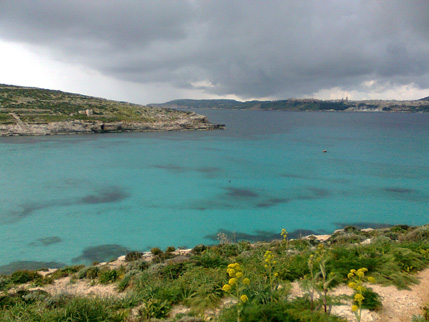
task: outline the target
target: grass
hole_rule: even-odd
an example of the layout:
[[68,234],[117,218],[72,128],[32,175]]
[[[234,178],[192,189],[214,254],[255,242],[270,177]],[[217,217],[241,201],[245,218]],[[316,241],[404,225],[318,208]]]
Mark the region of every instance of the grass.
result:
[[[400,227],[396,226],[368,232],[349,228],[334,235],[320,247],[315,240],[277,241],[253,244],[245,242],[233,243],[227,242],[214,246],[198,246],[186,257],[176,255],[172,249],[164,252],[159,249],[153,249],[156,260],[148,264],[138,251],[131,253],[121,267],[113,269],[101,266],[83,266],[66,267],[44,277],[33,271],[20,271],[0,277],[0,320],[5,321],[142,321],[165,318],[177,304],[190,308],[187,316],[211,316],[217,321],[237,321],[238,316],[244,321],[344,321],[338,317],[330,315],[328,308],[338,301],[329,294],[332,287],[350,282],[347,276],[351,269],[367,268],[366,276],[374,278],[378,284],[391,285],[404,289],[418,282],[414,274],[429,266],[429,249],[428,226],[416,227]],[[53,296],[43,291],[15,291],[25,285],[42,285],[70,275],[74,280],[88,280],[92,284],[115,284],[120,295],[112,298],[82,297],[65,294]],[[231,305],[220,305],[231,295],[223,290],[230,281],[227,270],[231,263],[239,263],[245,278],[251,282],[241,289],[238,300]],[[368,289],[362,307],[377,310],[381,304],[377,294]],[[290,284],[294,280],[302,285],[303,297],[290,298]],[[370,238],[372,242],[368,245],[357,242],[361,237]],[[239,301],[245,294],[245,302]],[[218,313],[209,313],[218,308]],[[319,297],[314,294],[326,294]]]
[[[114,101],[81,95],[42,89],[13,86],[0,84],[0,124],[15,124],[14,119],[7,113],[15,113],[19,115],[22,120],[27,123],[39,123],[60,122],[76,120],[89,121],[118,122],[139,122],[152,123],[158,121],[174,121],[189,114],[189,112],[185,112],[168,109],[155,108],[122,102]],[[88,116],[84,112],[88,109],[91,110],[92,115]]]

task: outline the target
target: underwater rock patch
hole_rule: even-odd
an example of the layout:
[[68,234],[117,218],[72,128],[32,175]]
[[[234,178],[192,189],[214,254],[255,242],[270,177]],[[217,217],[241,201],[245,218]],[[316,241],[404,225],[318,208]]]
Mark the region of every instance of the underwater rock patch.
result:
[[228,190],[227,195],[228,196],[236,199],[245,198],[254,198],[258,197],[258,194],[253,191],[248,189],[238,188],[229,187],[225,189]]
[[128,253],[131,251],[129,249],[120,245],[114,244],[105,244],[103,245],[95,246],[86,248],[82,251],[82,255],[74,258],[72,260],[73,263],[96,262],[102,262],[111,260]]
[[[210,234],[203,237],[214,241],[218,241],[218,234],[221,233],[225,234],[230,241],[234,242],[242,240],[253,242],[258,241],[267,241],[278,240],[282,239],[280,232],[264,231],[258,230],[253,234],[246,233],[242,232],[234,232],[229,230],[223,229],[219,229],[216,234]],[[295,239],[300,238],[304,236],[311,235],[315,235],[319,233],[312,230],[299,229],[288,233],[288,239]]]
[[268,208],[279,204],[286,203],[290,201],[288,198],[273,198],[257,203],[256,207],[257,206],[259,208]]
[[2,218],[0,216],[0,223],[3,224],[15,223],[33,214],[33,212],[44,209],[55,207],[61,207],[74,205],[89,204],[116,203],[129,197],[129,194],[125,192],[122,188],[114,186],[102,189],[98,194],[92,194],[82,198],[51,200],[46,201],[37,203],[26,203],[20,206],[21,210],[15,210],[10,212]]
[[407,194],[415,192],[415,190],[411,189],[395,187],[392,187],[388,188],[384,188],[385,191],[394,193],[403,194]]
[[41,238],[36,240],[35,241],[30,243],[30,246],[47,246],[58,243],[62,242],[62,240],[61,238],[56,236],[52,236],[52,237]]
[[44,268],[61,268],[66,266],[66,264],[60,262],[50,261],[52,262],[32,261],[15,261],[6,265],[0,266],[0,274],[10,274],[18,270],[38,270]]
[[126,199],[129,195],[126,193],[121,189],[117,187],[111,187],[108,189],[106,189],[102,191],[101,190],[99,194],[91,195],[87,196],[81,199],[81,203],[88,204],[114,203]]
[[203,173],[208,174],[218,173],[221,169],[216,167],[201,167],[203,168],[199,168],[195,169],[195,171]]
[[170,165],[153,165],[152,168],[162,169],[164,170],[168,170],[176,172],[184,172],[188,170],[187,168],[176,165],[168,164]]

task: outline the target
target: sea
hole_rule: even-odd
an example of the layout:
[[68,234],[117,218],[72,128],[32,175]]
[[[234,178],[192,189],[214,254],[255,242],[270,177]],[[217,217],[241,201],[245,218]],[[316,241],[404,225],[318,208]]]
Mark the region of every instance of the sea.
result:
[[61,136],[0,138],[0,273],[37,264],[41,266],[69,265],[108,260],[131,251],[146,251],[154,247],[164,249],[169,246],[191,248],[199,244],[218,244],[221,232],[232,241],[281,239],[280,232],[284,227],[292,238],[312,234],[327,234],[348,225],[363,227],[386,227],[399,224],[420,226],[429,222],[429,114],[391,113],[298,112],[219,110],[195,110],[213,122],[225,124],[226,130],[204,131],[129,133]]

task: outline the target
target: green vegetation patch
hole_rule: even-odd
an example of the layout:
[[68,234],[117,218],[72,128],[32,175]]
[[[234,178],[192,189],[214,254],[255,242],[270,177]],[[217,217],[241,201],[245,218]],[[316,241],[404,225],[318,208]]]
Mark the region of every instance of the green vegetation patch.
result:
[[0,85],[0,124],[14,123],[14,119],[7,113],[16,113],[25,123],[40,123],[59,122],[75,120],[113,122],[139,122],[152,123],[158,121],[173,121],[190,113],[167,109],[155,108],[122,102],[113,101],[76,94],[66,93],[59,91],[4,85]]
[[[221,244],[214,246],[197,245],[188,255],[179,255],[172,246],[164,252],[158,248],[152,248],[152,261],[148,262],[140,252],[130,252],[121,267],[102,265],[65,267],[44,278],[35,271],[19,271],[0,277],[0,287],[3,292],[0,296],[0,321],[13,321],[19,316],[21,321],[78,321],[83,315],[87,318],[81,321],[123,321],[132,318],[139,321],[166,318],[177,304],[188,308],[189,317],[212,316],[215,321],[333,321],[345,321],[330,314],[332,307],[345,300],[344,296],[333,296],[332,288],[344,283],[353,289],[354,294],[347,299],[351,309],[359,316],[362,309],[379,310],[383,307],[380,296],[371,289],[371,284],[393,285],[402,290],[417,282],[415,274],[429,266],[429,250],[428,225],[419,227],[397,226],[369,231],[349,226],[338,232],[325,242],[312,238],[289,240],[287,231],[283,230],[278,240],[253,244],[243,241],[234,244],[226,238],[221,239]],[[26,284],[41,285],[66,276],[71,276],[71,282],[83,279],[92,284],[115,284],[121,296],[108,299],[93,297],[77,297],[67,294],[52,296],[45,292],[13,291]],[[298,282],[302,296],[291,297],[291,282]]]

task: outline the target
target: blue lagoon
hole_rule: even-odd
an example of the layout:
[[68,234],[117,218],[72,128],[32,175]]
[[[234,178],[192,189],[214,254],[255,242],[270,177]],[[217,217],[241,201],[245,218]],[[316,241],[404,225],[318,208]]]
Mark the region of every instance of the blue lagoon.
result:
[[401,224],[420,225],[429,223],[429,115],[392,113],[322,113],[204,110],[199,112],[208,116],[211,121],[226,124],[225,131],[144,133],[73,136],[0,138],[0,266],[19,261],[57,262],[66,264],[90,262],[101,257],[107,259],[130,250],[147,250],[152,247],[192,247],[200,243],[216,243],[216,234],[221,231],[233,232],[235,237],[250,240],[278,237],[282,228],[299,233],[330,233],[344,225],[377,226]]

